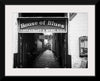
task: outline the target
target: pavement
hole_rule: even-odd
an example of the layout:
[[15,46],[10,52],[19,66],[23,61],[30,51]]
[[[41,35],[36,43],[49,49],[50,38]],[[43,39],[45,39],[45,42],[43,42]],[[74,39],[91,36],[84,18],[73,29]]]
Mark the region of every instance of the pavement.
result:
[[59,68],[60,66],[58,61],[56,57],[52,51],[50,50],[45,50],[44,52],[37,57],[35,61],[34,68]]

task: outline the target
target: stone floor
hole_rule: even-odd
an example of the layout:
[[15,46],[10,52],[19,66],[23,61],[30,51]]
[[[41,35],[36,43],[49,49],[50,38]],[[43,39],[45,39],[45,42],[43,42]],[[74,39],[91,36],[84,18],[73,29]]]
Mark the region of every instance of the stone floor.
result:
[[37,57],[34,65],[34,68],[59,68],[60,66],[58,61],[57,60],[57,59],[54,54],[51,50],[47,50],[45,51]]

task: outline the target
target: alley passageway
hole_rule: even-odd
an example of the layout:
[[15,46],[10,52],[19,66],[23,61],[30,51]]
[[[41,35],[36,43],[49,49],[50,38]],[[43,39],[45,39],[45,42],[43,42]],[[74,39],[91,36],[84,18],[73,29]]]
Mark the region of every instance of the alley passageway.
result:
[[44,52],[37,57],[35,61],[34,68],[59,68],[60,66],[58,61],[54,54],[51,50],[45,50]]

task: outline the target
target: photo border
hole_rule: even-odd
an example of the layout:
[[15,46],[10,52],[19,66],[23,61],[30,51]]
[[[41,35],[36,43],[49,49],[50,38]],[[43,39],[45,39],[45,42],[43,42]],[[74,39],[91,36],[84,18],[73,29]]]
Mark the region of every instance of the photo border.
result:
[[[99,1],[100,0],[92,0],[92,3],[91,0],[90,1],[88,0],[84,1],[86,0],[77,0],[75,3],[75,0],[68,0],[64,2],[65,1],[61,1],[63,0],[56,2],[58,1],[55,2],[52,0],[53,1],[49,0],[52,2],[44,1],[42,2],[39,0],[41,2],[39,2],[36,0],[37,1],[31,0],[26,1],[28,0],[24,1],[26,0],[23,1],[19,0],[21,1],[15,0],[7,0],[5,1],[1,1],[0,4],[0,8],[1,12],[0,17],[1,22],[0,20],[1,28],[2,28],[1,31],[1,38],[2,36],[1,41],[1,46],[0,61],[0,79],[6,78],[8,76],[5,76],[5,5],[20,5],[18,4],[23,5],[32,5],[30,4],[37,5],[50,5],[54,4],[55,5],[60,5],[58,4],[63,5],[88,5],[86,4],[92,5],[96,5],[96,9]],[[70,77],[68,76],[56,76],[59,77]],[[52,77],[57,77],[55,76],[49,76]],[[96,59],[96,55],[95,54],[95,59]],[[95,65],[96,63],[96,62],[95,60]],[[39,76],[34,76],[37,77]],[[88,76],[83,76],[86,77]],[[18,77],[20,77],[19,75]],[[33,75],[32,77],[34,77]],[[43,75],[42,77],[44,77]],[[46,77],[48,77],[47,75]],[[76,75],[75,77],[77,77]],[[91,75],[90,77],[92,77]],[[70,2],[67,2],[68,1]],[[97,12],[97,9],[96,10]]]

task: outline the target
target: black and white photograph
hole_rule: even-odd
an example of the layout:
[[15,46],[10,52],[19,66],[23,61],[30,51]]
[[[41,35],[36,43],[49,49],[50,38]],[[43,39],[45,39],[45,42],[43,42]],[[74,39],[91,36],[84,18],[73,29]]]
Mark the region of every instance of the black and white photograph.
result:
[[[94,75],[94,64],[95,66],[94,60],[95,60],[94,56],[95,56],[93,48],[94,48],[94,43],[93,45],[94,40],[91,40],[94,35],[94,11],[94,6],[64,6],[58,5],[54,6],[41,5],[43,6],[37,5],[33,6],[35,5],[27,6],[29,5],[24,6],[20,5],[21,6],[11,5],[6,5],[5,8],[5,26],[6,26],[5,30],[6,34],[5,33],[6,38],[6,42],[5,67],[5,71],[7,76],[15,76],[17,75],[22,76],[27,76],[32,75],[30,76],[37,75],[67,75],[65,76],[72,75],[77,75],[79,74],[80,76],[85,75]],[[91,38],[90,34],[91,35],[93,36]]]
[[[18,45],[17,47],[18,53],[14,54],[14,68],[73,68],[75,67],[80,68],[87,68],[88,66],[88,54],[87,49],[88,51],[87,41],[88,43],[87,38],[88,36],[86,35],[87,33],[87,14],[81,13],[83,14],[75,13],[19,13],[18,16],[17,20],[19,28],[18,33],[18,39],[15,40],[18,40]],[[84,24],[86,27],[80,27],[82,30],[81,31],[84,32],[77,40],[77,42],[79,38],[79,56],[75,59],[80,61],[80,65],[77,61],[74,65],[74,67],[72,67],[71,66],[71,55],[68,54],[68,15],[70,16],[69,19],[70,18],[69,22],[76,16],[77,18],[76,14],[77,15],[81,16],[79,15],[86,17],[82,19],[86,20]],[[80,31],[76,32],[80,34]],[[40,33],[37,33],[38,32]],[[74,39],[74,36],[73,37]]]

